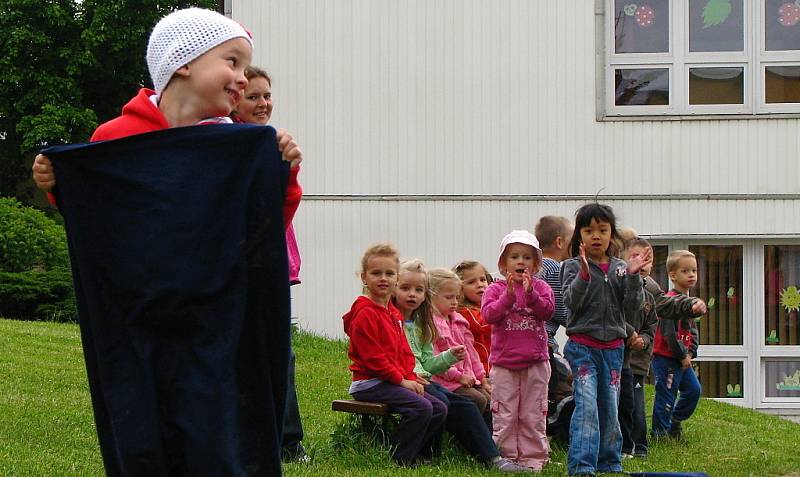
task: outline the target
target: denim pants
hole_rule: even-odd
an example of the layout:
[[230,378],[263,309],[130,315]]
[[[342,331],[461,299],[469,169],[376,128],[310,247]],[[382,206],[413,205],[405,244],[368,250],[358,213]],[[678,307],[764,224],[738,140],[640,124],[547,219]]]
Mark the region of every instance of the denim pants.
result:
[[675,359],[654,355],[651,364],[655,379],[655,395],[653,412],[652,435],[657,436],[664,436],[672,430],[672,422],[680,422],[690,418],[698,403],[701,393],[701,386],[691,366],[685,369],[681,368],[681,362]]
[[401,414],[401,419],[391,437],[393,448],[393,459],[400,465],[413,465],[420,456],[431,457],[433,452],[442,446],[437,442],[441,437],[447,415],[447,406],[438,399],[426,392],[421,396],[403,387],[385,382],[380,383],[365,390],[352,393],[353,397],[358,400],[383,403],[388,404],[390,412]]
[[647,423],[645,409],[645,394],[644,389],[646,376],[642,375],[634,374],[633,378],[634,380],[633,395],[634,401],[633,426],[631,435],[634,446],[634,455],[639,456],[646,456],[648,452]]
[[500,454],[492,438],[491,433],[477,407],[471,399],[454,393],[437,383],[432,383],[425,386],[425,391],[447,405],[447,410],[446,428],[470,454],[483,463],[487,463]]
[[575,407],[570,426],[570,443],[568,453],[568,473],[572,475],[582,473],[609,472],[622,472],[620,457],[622,439],[617,414],[621,367],[623,359],[624,348],[610,349],[599,349],[586,346],[569,340],[565,347],[565,357],[569,361],[573,374],[574,399]]
[[621,375],[618,412],[618,417],[622,438],[622,445],[621,452],[627,454],[634,454],[634,444],[632,434],[634,423],[634,391],[633,374],[630,368],[623,367],[621,371]]

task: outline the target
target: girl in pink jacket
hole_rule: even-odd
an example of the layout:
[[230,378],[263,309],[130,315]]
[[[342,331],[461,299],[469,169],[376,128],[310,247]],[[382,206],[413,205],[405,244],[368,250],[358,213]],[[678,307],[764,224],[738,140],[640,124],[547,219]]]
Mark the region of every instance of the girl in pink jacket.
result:
[[433,308],[433,315],[438,337],[433,343],[434,353],[438,355],[455,346],[464,345],[466,352],[465,358],[452,366],[444,374],[433,376],[432,379],[454,393],[470,398],[474,402],[482,414],[489,411],[491,387],[487,379],[486,373],[474,345],[474,339],[467,320],[455,310],[459,304],[459,297],[461,290],[461,281],[455,273],[445,268],[433,268],[428,272]]
[[547,333],[544,324],[552,316],[554,309],[554,298],[552,290],[546,282],[536,277],[541,265],[541,252],[536,238],[527,231],[515,230],[505,236],[501,244],[498,266],[506,281],[495,281],[483,294],[481,313],[486,322],[493,326],[489,361],[491,366],[490,377],[493,386],[492,405],[493,436],[502,456],[535,471],[540,471],[549,460],[549,449],[546,435],[547,393],[550,372]]

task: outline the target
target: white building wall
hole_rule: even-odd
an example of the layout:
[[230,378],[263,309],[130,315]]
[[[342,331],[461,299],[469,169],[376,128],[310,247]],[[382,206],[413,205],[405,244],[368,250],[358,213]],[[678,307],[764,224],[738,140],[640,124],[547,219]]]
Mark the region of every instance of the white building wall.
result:
[[[655,236],[714,235],[769,235],[800,236],[800,169],[797,159],[800,148],[797,119],[597,122],[596,104],[596,45],[594,0],[510,0],[490,3],[473,0],[283,0],[232,0],[232,16],[254,33],[256,64],[266,67],[273,77],[274,123],[295,133],[307,157],[300,179],[307,194],[295,220],[303,258],[302,285],[295,288],[294,310],[304,327],[331,336],[341,336],[340,318],[360,289],[355,274],[362,250],[373,240],[392,240],[405,256],[421,256],[431,265],[451,265],[463,258],[477,258],[492,268],[499,238],[511,228],[531,228],[541,214],[573,215],[575,209],[602,188],[601,199],[615,207],[623,224]],[[435,194],[436,200],[416,200]]]

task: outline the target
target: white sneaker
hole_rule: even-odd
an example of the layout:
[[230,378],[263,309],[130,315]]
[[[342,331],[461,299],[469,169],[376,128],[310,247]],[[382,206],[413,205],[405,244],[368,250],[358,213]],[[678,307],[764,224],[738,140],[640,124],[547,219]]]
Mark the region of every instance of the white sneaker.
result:
[[529,472],[532,470],[525,467],[523,467],[508,459],[504,458],[501,458],[491,463],[491,467],[498,470],[502,472],[513,473],[524,473]]

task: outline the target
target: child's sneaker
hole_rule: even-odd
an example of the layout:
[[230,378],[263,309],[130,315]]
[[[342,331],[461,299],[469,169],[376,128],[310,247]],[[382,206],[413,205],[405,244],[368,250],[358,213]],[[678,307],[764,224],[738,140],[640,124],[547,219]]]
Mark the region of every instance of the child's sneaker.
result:
[[520,466],[514,462],[508,459],[504,458],[499,458],[490,463],[490,467],[498,470],[502,472],[511,473],[522,473],[531,471],[528,468]]
[[667,434],[672,438],[676,440],[682,440],[682,426],[680,421],[672,420],[670,428]]
[[630,459],[633,459],[634,457],[634,455],[629,453],[623,453],[621,454],[622,460]]

